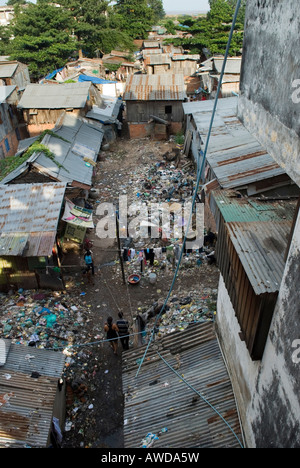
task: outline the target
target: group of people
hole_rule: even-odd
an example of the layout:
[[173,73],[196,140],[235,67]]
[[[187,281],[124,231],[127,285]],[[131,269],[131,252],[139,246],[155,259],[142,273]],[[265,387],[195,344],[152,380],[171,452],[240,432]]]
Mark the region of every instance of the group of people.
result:
[[[118,354],[118,340],[120,339],[122,346],[123,350],[129,350],[129,325],[128,321],[124,319],[122,311],[118,315],[119,318],[116,323],[113,323],[113,318],[108,316],[107,322],[104,327],[107,337],[113,350],[116,355]],[[84,274],[87,274],[88,283],[93,283],[94,285],[93,279],[95,272],[93,257],[92,252],[90,249],[91,245],[85,245],[85,252],[84,257],[85,265]]]
[[119,318],[116,323],[113,323],[113,318],[108,316],[107,322],[104,327],[106,334],[107,340],[109,340],[111,346],[116,356],[118,353],[118,339],[120,339],[122,346],[123,350],[129,350],[129,326],[128,321],[124,319],[122,311],[118,315]]

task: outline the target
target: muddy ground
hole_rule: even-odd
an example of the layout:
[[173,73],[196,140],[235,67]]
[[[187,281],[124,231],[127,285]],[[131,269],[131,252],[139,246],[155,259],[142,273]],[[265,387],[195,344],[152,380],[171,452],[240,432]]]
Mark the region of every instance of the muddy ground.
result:
[[[123,448],[123,413],[124,405],[122,389],[122,350],[119,344],[118,357],[114,355],[108,343],[100,342],[104,339],[103,326],[109,314],[116,320],[118,311],[122,310],[131,324],[138,311],[144,307],[150,307],[156,300],[163,300],[169,289],[173,280],[174,270],[158,272],[158,282],[152,286],[144,277],[138,286],[124,285],[118,260],[117,243],[113,241],[102,241],[92,231],[89,235],[94,244],[92,248],[96,270],[94,285],[87,284],[86,280],[81,277],[80,252],[69,252],[64,259],[64,264],[78,264],[78,269],[66,275],[67,294],[71,295],[86,311],[80,331],[80,344],[73,354],[65,375],[68,382],[67,393],[67,407],[66,430],[63,434],[62,448]],[[174,147],[174,142],[155,142],[148,139],[130,142],[126,136],[117,141],[107,152],[103,152],[97,166],[95,187],[99,192],[100,200],[111,202],[128,189],[134,192],[136,180],[135,173],[137,169],[163,160],[163,154]],[[217,289],[219,276],[217,266],[204,264],[197,268],[188,269],[178,276],[174,290],[175,294],[185,293],[191,290],[199,290],[200,295],[203,288]],[[129,266],[125,265],[125,277],[129,272]],[[99,200],[94,200],[94,214]],[[133,347],[133,337],[129,345]],[[206,223],[212,224],[209,218]]]

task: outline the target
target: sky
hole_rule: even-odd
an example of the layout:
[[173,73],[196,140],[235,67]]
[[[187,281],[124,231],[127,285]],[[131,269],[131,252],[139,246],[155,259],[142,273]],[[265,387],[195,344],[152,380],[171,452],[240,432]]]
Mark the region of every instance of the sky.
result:
[[205,12],[209,11],[209,4],[208,0],[163,0],[164,8],[167,14],[168,13],[177,12],[181,13],[196,12]]
[[[193,11],[194,12],[205,12],[209,11],[209,7],[208,0],[163,0],[164,8],[166,12],[175,12],[184,13]],[[0,0],[0,5],[6,5],[6,0]]]

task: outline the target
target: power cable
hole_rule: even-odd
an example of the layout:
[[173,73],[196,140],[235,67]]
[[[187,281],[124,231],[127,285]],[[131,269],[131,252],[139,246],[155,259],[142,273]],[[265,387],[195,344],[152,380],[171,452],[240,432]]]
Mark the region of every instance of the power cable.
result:
[[234,431],[228,423],[216,408],[198,391],[187,382],[182,375],[181,375],[164,359],[158,351],[156,351],[158,355],[162,360],[171,370],[173,372],[193,391],[198,395],[199,395],[202,400],[207,404],[208,404],[213,411],[221,418],[233,434],[239,443],[239,444],[243,449],[244,447],[238,437]]
[[191,210],[185,236],[182,247],[179,259],[172,283],[169,292],[162,308],[156,319],[148,344],[143,357],[140,363],[136,376],[137,377],[148,352],[150,346],[152,341],[155,334],[155,330],[158,322],[166,307],[174,287],[182,260],[187,238],[193,215],[193,211],[195,206],[198,195],[198,190],[200,185],[201,179],[202,174],[206,160],[209,143],[217,106],[226,65],[232,39],[237,18],[239,10],[241,4],[241,0],[238,0],[237,3],[229,37],[224,58],[222,69],[218,85],[217,94],[214,104],[213,110],[203,156],[201,168],[197,175],[197,180],[194,193]]

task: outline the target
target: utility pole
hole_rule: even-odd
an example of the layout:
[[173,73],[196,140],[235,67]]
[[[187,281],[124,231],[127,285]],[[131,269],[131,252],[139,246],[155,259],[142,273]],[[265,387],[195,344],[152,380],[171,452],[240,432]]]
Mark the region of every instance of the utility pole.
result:
[[122,271],[123,283],[126,284],[125,274],[124,270],[124,266],[121,249],[120,235],[119,226],[119,221],[118,212],[116,212],[116,226],[118,245],[119,257]]

